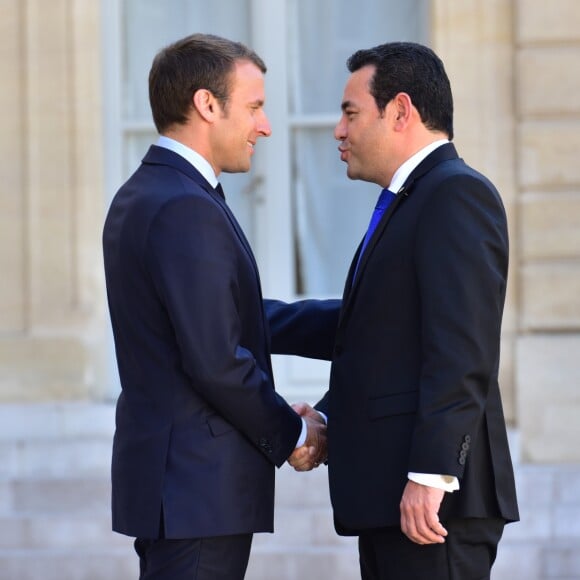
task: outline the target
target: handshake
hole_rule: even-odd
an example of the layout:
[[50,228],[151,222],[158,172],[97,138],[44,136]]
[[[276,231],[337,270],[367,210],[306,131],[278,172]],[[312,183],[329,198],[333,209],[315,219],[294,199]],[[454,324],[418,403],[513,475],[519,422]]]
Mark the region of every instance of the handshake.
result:
[[325,421],[319,412],[306,403],[299,403],[291,406],[306,421],[307,427],[307,436],[304,445],[296,449],[288,459],[288,463],[297,471],[309,471],[326,461],[327,455],[327,442],[326,425]]

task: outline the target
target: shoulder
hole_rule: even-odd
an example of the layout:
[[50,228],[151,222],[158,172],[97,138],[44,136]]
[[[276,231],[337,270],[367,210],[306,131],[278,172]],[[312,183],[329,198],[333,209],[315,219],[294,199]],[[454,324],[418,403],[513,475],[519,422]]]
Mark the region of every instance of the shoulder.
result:
[[136,218],[143,218],[147,221],[151,221],[160,213],[170,211],[174,208],[182,208],[186,211],[190,211],[195,208],[212,212],[224,212],[214,194],[206,187],[191,177],[169,166],[143,164],[127,181],[120,189],[113,201],[113,205],[122,205],[127,213]]
[[464,162],[460,157],[442,162],[426,175],[423,183],[418,184],[418,188],[423,188],[427,208],[436,204],[445,206],[455,204],[467,207],[474,207],[481,206],[490,209],[494,208],[500,213],[504,213],[503,201],[499,192],[490,179]]

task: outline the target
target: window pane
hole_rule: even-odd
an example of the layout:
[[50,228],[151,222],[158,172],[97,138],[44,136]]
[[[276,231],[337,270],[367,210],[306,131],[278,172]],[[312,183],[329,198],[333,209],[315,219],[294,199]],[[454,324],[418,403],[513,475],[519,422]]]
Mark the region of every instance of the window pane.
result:
[[289,44],[290,68],[292,76],[291,113],[326,113],[338,110],[343,87],[348,74],[345,64],[348,57],[357,50],[394,40],[405,40],[425,42],[427,37],[427,0],[365,0],[363,9],[355,6],[351,1],[339,0],[319,0],[312,2],[289,0],[290,32]]
[[294,247],[297,270],[296,294],[334,295],[341,294],[351,259],[367,227],[373,207],[380,192],[378,186],[360,181],[350,181],[346,176],[346,165],[340,160],[332,129],[297,129],[293,136],[293,154],[296,161],[293,174],[294,196]]
[[163,46],[195,32],[200,32],[216,34],[246,43],[249,43],[249,0],[220,0],[220,2],[208,2],[204,0],[123,0],[123,56],[124,120],[139,121],[151,119],[148,98],[148,74],[154,56]]
[[352,3],[344,0],[319,0],[315,2],[288,0],[289,26],[289,59],[290,111],[296,118],[293,136],[293,166],[294,244],[296,271],[295,289],[298,294],[340,295],[353,254],[364,234],[380,189],[372,184],[348,180],[345,165],[340,160],[333,134],[334,127],[312,129],[299,126],[304,115],[316,121],[316,115],[335,115],[338,122],[343,88],[348,75],[346,60],[356,50],[395,40],[427,42],[428,0],[367,0],[364,10],[354,9]]

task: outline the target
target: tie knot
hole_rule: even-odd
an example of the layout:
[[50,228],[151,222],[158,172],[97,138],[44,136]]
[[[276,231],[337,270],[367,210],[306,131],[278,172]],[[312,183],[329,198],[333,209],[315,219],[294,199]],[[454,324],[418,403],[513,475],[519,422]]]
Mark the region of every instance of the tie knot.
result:
[[391,202],[395,197],[396,194],[386,188],[382,190],[382,191],[379,197],[376,205],[376,209],[380,209],[382,210],[386,209]]

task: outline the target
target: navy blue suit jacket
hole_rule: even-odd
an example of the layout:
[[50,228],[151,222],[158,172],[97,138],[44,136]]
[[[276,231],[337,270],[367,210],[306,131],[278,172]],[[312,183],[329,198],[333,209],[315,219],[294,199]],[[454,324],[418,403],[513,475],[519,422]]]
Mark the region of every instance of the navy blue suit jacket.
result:
[[[322,316],[334,338],[329,392],[316,406],[328,415],[328,464],[331,496],[338,532],[348,534],[379,527],[400,525],[400,499],[410,472],[456,475],[460,481],[460,491],[445,495],[440,514],[441,519],[471,517],[501,517],[507,520],[518,520],[515,486],[498,383],[501,321],[506,289],[508,261],[508,240],[506,218],[500,196],[490,182],[459,159],[452,143],[436,149],[413,171],[401,192],[382,218],[363,255],[354,281],[353,271],[359,257],[356,253],[346,282],[338,324]],[[330,345],[317,344],[313,351],[301,336],[317,321],[315,306],[269,304],[274,352],[316,357],[330,351]]]
[[122,389],[118,402],[112,462],[112,491],[113,529],[128,535],[150,538],[158,537],[162,510],[166,538],[191,538],[273,530],[274,466],[282,464],[293,450],[302,426],[299,417],[274,390],[267,333],[257,268],[248,243],[225,201],[187,161],[171,151],[153,145],[136,172],[120,189],[113,200],[105,222],[103,240],[107,291]]

